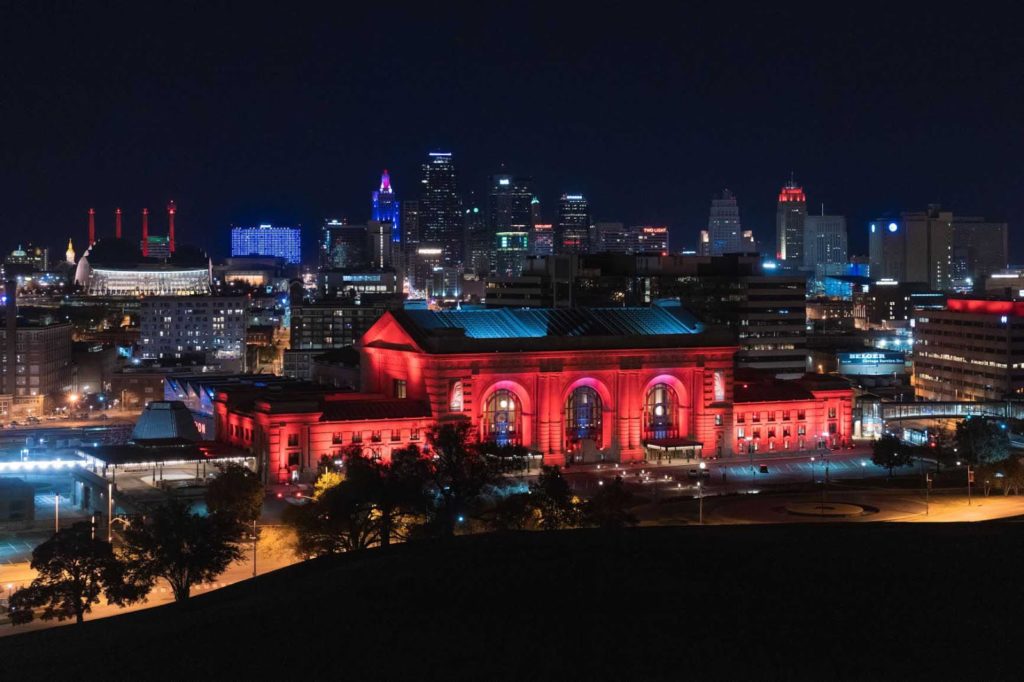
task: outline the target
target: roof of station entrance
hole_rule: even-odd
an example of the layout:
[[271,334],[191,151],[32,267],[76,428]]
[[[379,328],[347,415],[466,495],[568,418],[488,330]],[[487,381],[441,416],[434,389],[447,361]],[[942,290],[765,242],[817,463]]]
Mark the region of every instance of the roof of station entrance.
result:
[[399,310],[391,312],[397,322],[426,350],[433,353],[460,353],[504,351],[612,349],[734,346],[734,334],[725,328],[707,327],[676,302],[642,307],[552,309],[499,309],[436,311],[426,310]]

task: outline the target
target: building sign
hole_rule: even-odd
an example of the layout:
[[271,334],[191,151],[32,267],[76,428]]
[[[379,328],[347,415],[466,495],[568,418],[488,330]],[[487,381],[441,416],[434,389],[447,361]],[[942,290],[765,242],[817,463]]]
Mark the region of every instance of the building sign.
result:
[[457,380],[452,383],[450,391],[450,412],[463,412],[463,384],[461,380]]
[[904,353],[893,351],[873,351],[871,352],[843,352],[837,354],[839,374],[860,375],[883,375],[897,373],[906,373],[906,358]]
[[713,376],[713,380],[714,402],[725,402],[725,380],[723,372],[719,371],[715,371]]

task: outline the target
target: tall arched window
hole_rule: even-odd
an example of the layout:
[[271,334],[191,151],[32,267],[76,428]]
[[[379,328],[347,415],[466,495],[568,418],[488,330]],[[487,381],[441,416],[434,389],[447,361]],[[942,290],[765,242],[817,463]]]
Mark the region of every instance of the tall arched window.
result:
[[660,383],[653,386],[648,390],[645,400],[644,420],[645,438],[658,439],[674,437],[678,436],[678,426],[676,422],[676,413],[678,404],[676,394],[672,387],[664,383]]
[[506,389],[499,389],[492,394],[486,402],[483,418],[484,438],[492,441],[501,446],[519,443],[520,404],[518,399],[514,393]]
[[602,403],[599,395],[594,388],[587,386],[580,386],[571,393],[566,404],[566,441],[571,446],[585,439],[593,440],[598,447],[602,447]]

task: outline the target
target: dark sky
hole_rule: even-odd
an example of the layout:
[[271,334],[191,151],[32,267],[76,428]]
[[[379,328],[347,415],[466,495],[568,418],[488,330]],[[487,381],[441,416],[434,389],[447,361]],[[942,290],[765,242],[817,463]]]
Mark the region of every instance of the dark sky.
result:
[[67,236],[84,243],[86,208],[97,207],[100,232],[112,232],[114,206],[125,208],[127,233],[137,233],[143,205],[160,216],[151,223],[164,230],[163,208],[172,197],[179,206],[179,238],[225,255],[229,225],[271,221],[314,228],[325,215],[365,221],[380,168],[389,167],[399,198],[412,198],[425,152],[439,148],[455,152],[463,190],[483,191],[487,175],[504,163],[511,172],[532,175],[549,220],[561,191],[585,192],[597,219],[671,224],[675,248],[692,245],[705,222],[711,194],[728,185],[739,197],[743,222],[765,240],[774,238],[774,197],[792,169],[813,205],[848,214],[853,250],[866,249],[865,222],[880,213],[940,202],[956,211],[1007,218],[1014,236],[1023,225],[1024,57],[1016,18],[983,11],[931,14],[888,10],[858,2],[842,12],[784,2],[753,12],[738,6],[699,10],[630,4],[556,7],[562,3],[480,3],[442,10],[437,3],[336,3],[333,13],[296,11],[290,3],[11,3],[0,0],[0,246],[9,249],[18,241],[44,240],[62,251]]

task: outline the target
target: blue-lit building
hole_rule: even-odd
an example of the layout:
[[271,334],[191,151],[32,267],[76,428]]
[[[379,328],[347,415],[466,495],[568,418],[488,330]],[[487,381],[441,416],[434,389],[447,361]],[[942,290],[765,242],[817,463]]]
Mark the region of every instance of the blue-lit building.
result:
[[301,264],[301,229],[296,227],[276,227],[269,224],[262,224],[256,227],[233,227],[231,234],[231,257],[250,256],[262,256],[282,258],[289,264]]
[[402,237],[400,227],[400,206],[391,185],[390,177],[386,168],[382,174],[379,190],[372,192],[371,197],[371,219],[381,223],[388,222],[392,223],[391,235],[392,243],[402,243]]

